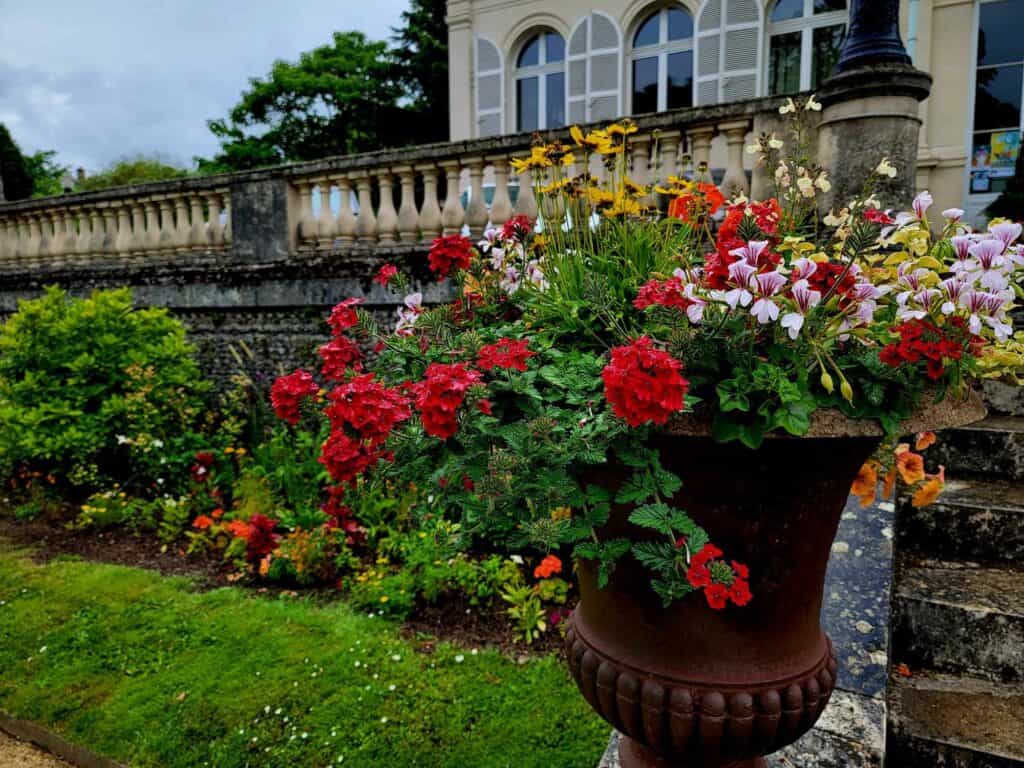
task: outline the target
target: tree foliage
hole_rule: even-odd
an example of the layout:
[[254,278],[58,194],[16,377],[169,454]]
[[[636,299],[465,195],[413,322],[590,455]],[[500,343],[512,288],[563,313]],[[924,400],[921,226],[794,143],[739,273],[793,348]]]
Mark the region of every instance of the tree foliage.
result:
[[77,182],[75,186],[75,192],[87,192],[121,186],[161,181],[188,176],[189,172],[181,168],[164,162],[157,157],[138,156],[118,161],[101,172]]
[[361,31],[335,32],[331,43],[300,55],[298,62],[276,61],[267,76],[250,80],[250,86],[225,118],[208,121],[208,126],[220,143],[220,150],[213,159],[196,158],[201,173],[241,170],[291,161],[302,161],[381,148],[445,140],[448,136],[448,85],[446,0],[412,0],[410,9],[402,14],[402,25],[393,30],[392,45],[368,39]]
[[25,158],[26,167],[33,180],[33,197],[45,197],[63,194],[64,189],[62,179],[70,171],[67,167],[60,164],[56,159],[57,152],[53,150],[40,150]]
[[0,122],[0,176],[3,186],[3,198],[9,201],[24,199],[32,196],[34,187],[33,179],[28,167],[24,156],[5,125]]

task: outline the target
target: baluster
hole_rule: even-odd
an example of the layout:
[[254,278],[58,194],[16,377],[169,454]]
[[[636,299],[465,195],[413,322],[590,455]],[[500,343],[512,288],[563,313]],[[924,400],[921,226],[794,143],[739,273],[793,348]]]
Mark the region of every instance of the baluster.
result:
[[750,189],[743,163],[744,157],[744,147],[750,124],[747,119],[723,123],[718,126],[720,132],[724,134],[727,142],[727,165],[725,174],[722,181],[722,191],[729,197],[734,197],[740,194],[746,195]]
[[229,191],[225,189],[221,191],[221,197],[224,203],[224,215],[223,242],[225,246],[229,246],[232,241],[232,229],[231,206],[231,201]]
[[177,253],[184,253],[189,250],[190,226],[186,195],[179,193],[172,195],[172,199],[174,207],[174,214],[175,226],[173,234],[173,239],[174,251]]
[[446,196],[442,212],[442,219],[443,231],[445,235],[459,234],[463,227],[465,216],[460,196],[460,162],[456,159],[439,162],[446,175]]
[[14,260],[14,245],[11,233],[11,217],[5,216],[0,221],[0,264],[5,265],[11,265]]
[[65,234],[63,222],[66,209],[54,209],[49,212],[50,221],[48,226],[49,240],[49,252],[51,264],[55,267],[63,267],[66,263],[64,246]]
[[489,158],[492,164],[495,185],[495,189],[490,212],[490,221],[492,226],[499,227],[512,217],[513,211],[509,191],[509,166],[507,158],[503,156]]
[[341,245],[350,245],[355,242],[357,230],[357,223],[352,204],[352,185],[351,180],[345,173],[333,177],[339,191],[339,210],[336,221],[336,230]]
[[438,199],[438,169],[432,165],[420,165],[415,168],[422,172],[424,180],[424,199],[420,213],[419,224],[422,240],[428,241],[440,236],[442,231],[442,214]]
[[691,130],[688,132],[695,173],[699,176],[702,172],[708,172],[710,161],[711,148],[715,130],[713,126],[703,126]]
[[371,178],[367,170],[353,173],[352,177],[356,183],[358,198],[359,211],[357,221],[357,231],[360,243],[375,243],[377,236],[377,223],[372,204],[372,193]]
[[515,214],[525,216],[532,221],[536,221],[538,214],[538,208],[536,198],[534,194],[532,172],[528,169],[519,174],[519,187],[518,196],[515,208]]
[[295,182],[299,199],[299,214],[298,221],[297,242],[300,249],[315,247],[316,235],[316,222],[313,215],[312,204],[312,186],[309,181],[303,180]]
[[100,248],[100,253],[105,256],[109,256],[115,253],[116,238],[117,234],[116,211],[112,203],[105,202],[99,204],[101,210],[103,221],[103,236]]
[[202,197],[198,193],[194,193],[189,196],[190,210],[190,223],[188,244],[191,251],[207,251],[209,246],[206,236],[206,223],[204,217]]
[[206,240],[211,250],[220,250],[223,245],[223,225],[221,220],[222,208],[222,199],[219,192],[213,192],[205,193],[209,214],[206,230]]
[[660,140],[660,159],[659,178],[662,182],[666,182],[669,177],[678,175],[678,156],[681,139],[681,134],[677,131],[669,131],[662,133]]
[[387,169],[377,174],[379,194],[379,203],[377,219],[377,228],[380,244],[394,244],[397,240],[398,216],[394,206],[393,184],[394,180],[392,175]]
[[145,222],[144,235],[142,241],[142,249],[147,255],[159,250],[161,232],[159,210],[157,199],[151,197],[145,199],[143,203]]
[[37,214],[31,213],[26,215],[28,237],[26,247],[24,252],[26,259],[26,266],[33,267],[37,267],[41,264],[40,255],[40,247],[42,239],[40,222]]
[[14,256],[16,263],[20,266],[26,266],[26,253],[28,237],[28,225],[27,218],[22,214],[14,214],[14,228],[15,232],[14,239]]
[[401,243],[412,243],[417,242],[419,235],[419,215],[417,211],[415,200],[415,172],[411,166],[405,165],[391,169],[400,177],[401,197],[397,220],[397,226]]
[[144,250],[146,238],[146,227],[145,210],[141,200],[137,199],[132,201],[128,204],[131,220],[131,235],[129,243],[129,253],[132,263],[141,263],[144,259]]
[[470,200],[465,216],[466,223],[469,227],[471,236],[475,239],[481,237],[489,219],[489,213],[484,196],[483,181],[485,162],[483,157],[474,157],[467,160],[470,182]]
[[56,232],[54,226],[54,221],[55,211],[40,211],[38,215],[40,223],[40,239],[39,260],[41,265],[47,265],[52,266],[55,264],[54,253],[55,246],[54,239]]
[[74,255],[76,251],[77,235],[77,229],[76,222],[79,210],[78,206],[71,206],[63,211],[62,240],[61,250],[63,257],[63,263],[67,265],[74,262]]
[[[637,184],[645,187],[651,184],[650,166],[651,162],[651,136],[644,134],[633,137],[630,145],[632,150],[631,155],[632,164],[630,176]],[[639,202],[644,206],[652,206],[654,202],[653,190],[642,197]]]
[[316,222],[316,244],[318,249],[327,250],[333,248],[336,229],[335,218],[332,212],[330,199],[332,183],[325,175],[314,179],[319,192],[320,209]]
[[586,148],[577,146],[572,148],[572,153],[574,158],[573,171],[574,176],[590,176],[590,154]]
[[159,244],[159,249],[162,253],[169,254],[174,251],[175,241],[175,223],[172,199],[170,195],[161,195],[156,197],[160,211],[160,232],[158,240]]
[[92,229],[93,223],[91,219],[91,209],[82,205],[79,209],[78,235],[75,244],[75,254],[73,262],[76,265],[87,265],[90,260],[92,237]]
[[119,257],[119,261],[123,263],[130,261],[130,256],[133,250],[133,246],[134,236],[131,225],[130,212],[130,207],[124,203],[116,204],[117,226],[117,231],[114,242],[114,250]]

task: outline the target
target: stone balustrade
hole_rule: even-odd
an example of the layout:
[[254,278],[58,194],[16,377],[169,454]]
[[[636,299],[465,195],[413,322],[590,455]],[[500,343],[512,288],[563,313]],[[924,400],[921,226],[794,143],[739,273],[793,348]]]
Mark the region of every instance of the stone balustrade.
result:
[[[533,137],[527,133],[493,138],[386,150],[243,172],[0,204],[0,273],[65,271],[100,266],[143,268],[150,264],[189,263],[199,259],[238,263],[278,262],[305,255],[371,248],[418,249],[439,235],[467,232],[474,236],[519,214],[536,217],[539,209],[529,178],[515,173],[510,159],[528,154]],[[707,107],[677,110],[636,118],[638,132],[630,137],[629,174],[639,184],[659,182],[707,164],[726,193],[750,190],[749,156],[742,151],[751,134],[776,128],[779,99],[759,99]],[[587,169],[599,175],[605,171],[599,159],[577,148],[574,173]],[[542,137],[571,144],[567,131],[550,131]]]

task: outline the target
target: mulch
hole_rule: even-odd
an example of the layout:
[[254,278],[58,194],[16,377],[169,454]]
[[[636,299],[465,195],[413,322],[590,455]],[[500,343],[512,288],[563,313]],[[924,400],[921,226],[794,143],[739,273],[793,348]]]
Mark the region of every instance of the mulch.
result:
[[[56,515],[24,520],[14,519],[0,511],[0,537],[29,549],[32,561],[45,563],[59,557],[71,556],[92,562],[121,565],[155,571],[164,576],[190,578],[196,589],[207,590],[232,585],[249,589],[254,593],[309,598],[326,603],[344,599],[343,593],[331,588],[295,588],[247,579],[239,580],[229,565],[214,558],[187,554],[182,547],[165,545],[151,535],[118,528],[101,531],[68,529],[65,520]],[[422,606],[402,625],[401,632],[421,652],[432,653],[438,642],[445,641],[467,648],[493,648],[522,663],[535,655],[561,651],[562,633],[553,627],[529,645],[516,637],[507,617],[498,609],[470,605],[463,595],[451,595],[435,604]]]

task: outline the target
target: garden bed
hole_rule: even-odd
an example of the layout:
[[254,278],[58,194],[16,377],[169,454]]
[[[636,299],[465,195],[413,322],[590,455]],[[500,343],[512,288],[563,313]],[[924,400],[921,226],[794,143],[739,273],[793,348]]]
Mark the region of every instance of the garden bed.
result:
[[593,766],[607,741],[607,728],[589,712],[554,655],[511,659],[492,649],[465,647],[442,641],[404,636],[398,623],[353,612],[341,601],[323,605],[308,596],[285,593],[260,595],[234,587],[201,591],[186,579],[164,577],[151,571],[54,556],[43,564],[27,550],[0,539],[0,709],[54,729],[73,742],[133,766],[330,766],[506,766],[513,757],[517,766]]

